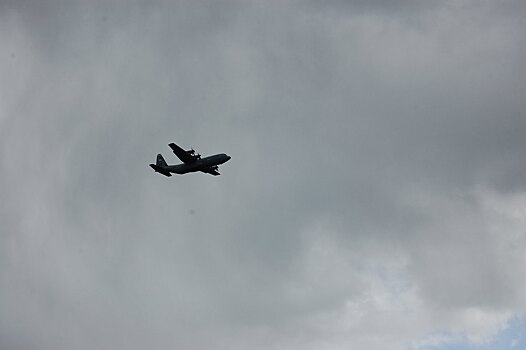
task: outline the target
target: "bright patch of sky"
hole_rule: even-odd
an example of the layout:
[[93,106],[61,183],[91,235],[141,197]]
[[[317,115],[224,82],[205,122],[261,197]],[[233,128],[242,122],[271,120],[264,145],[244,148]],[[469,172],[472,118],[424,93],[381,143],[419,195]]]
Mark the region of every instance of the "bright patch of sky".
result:
[[526,316],[521,317],[516,317],[510,320],[505,328],[491,339],[489,341],[478,344],[470,343],[465,337],[460,341],[451,344],[425,348],[427,350],[521,350],[526,349]]

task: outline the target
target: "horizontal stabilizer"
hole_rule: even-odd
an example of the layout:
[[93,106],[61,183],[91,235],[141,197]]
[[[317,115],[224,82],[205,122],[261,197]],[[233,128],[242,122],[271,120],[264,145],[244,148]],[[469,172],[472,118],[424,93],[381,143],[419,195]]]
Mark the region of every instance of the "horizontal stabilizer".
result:
[[153,168],[155,171],[156,172],[160,173],[168,177],[170,177],[172,176],[171,173],[166,170],[160,166],[159,166],[155,164],[149,164],[149,166]]

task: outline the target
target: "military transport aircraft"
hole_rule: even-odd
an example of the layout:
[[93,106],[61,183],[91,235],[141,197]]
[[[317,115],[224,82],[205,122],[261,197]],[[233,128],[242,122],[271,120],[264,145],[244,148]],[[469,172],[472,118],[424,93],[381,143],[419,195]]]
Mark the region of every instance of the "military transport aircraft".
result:
[[164,175],[170,177],[171,173],[180,174],[185,174],[191,172],[195,172],[199,171],[216,176],[221,174],[218,171],[218,165],[223,164],[232,158],[224,153],[203,158],[192,149],[188,151],[186,151],[174,143],[170,143],[169,146],[177,157],[183,162],[183,164],[173,165],[168,165],[161,154],[157,155],[156,164],[149,164],[155,171]]

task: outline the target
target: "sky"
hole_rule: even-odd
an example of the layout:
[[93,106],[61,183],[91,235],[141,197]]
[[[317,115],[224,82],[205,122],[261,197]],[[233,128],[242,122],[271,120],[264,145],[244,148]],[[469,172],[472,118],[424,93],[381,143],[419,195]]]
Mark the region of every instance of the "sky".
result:
[[[526,7],[523,1],[261,1],[4,1],[0,1],[0,334],[1,350],[121,349],[326,349],[397,350],[526,349],[526,122]],[[160,152],[170,164],[179,162],[167,146],[171,141],[206,155],[225,152],[233,158],[220,167],[221,176],[190,174],[165,178],[148,167]]]

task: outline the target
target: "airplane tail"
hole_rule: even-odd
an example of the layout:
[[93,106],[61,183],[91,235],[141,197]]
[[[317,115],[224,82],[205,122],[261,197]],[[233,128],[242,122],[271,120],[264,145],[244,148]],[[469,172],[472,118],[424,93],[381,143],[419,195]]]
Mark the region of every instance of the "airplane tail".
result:
[[156,164],[150,164],[150,167],[154,169],[157,172],[169,177],[171,176],[170,172],[164,168],[168,165],[161,154],[158,154],[157,157]]
[[162,155],[160,154],[157,155],[156,165],[163,167],[168,165],[167,164]]

